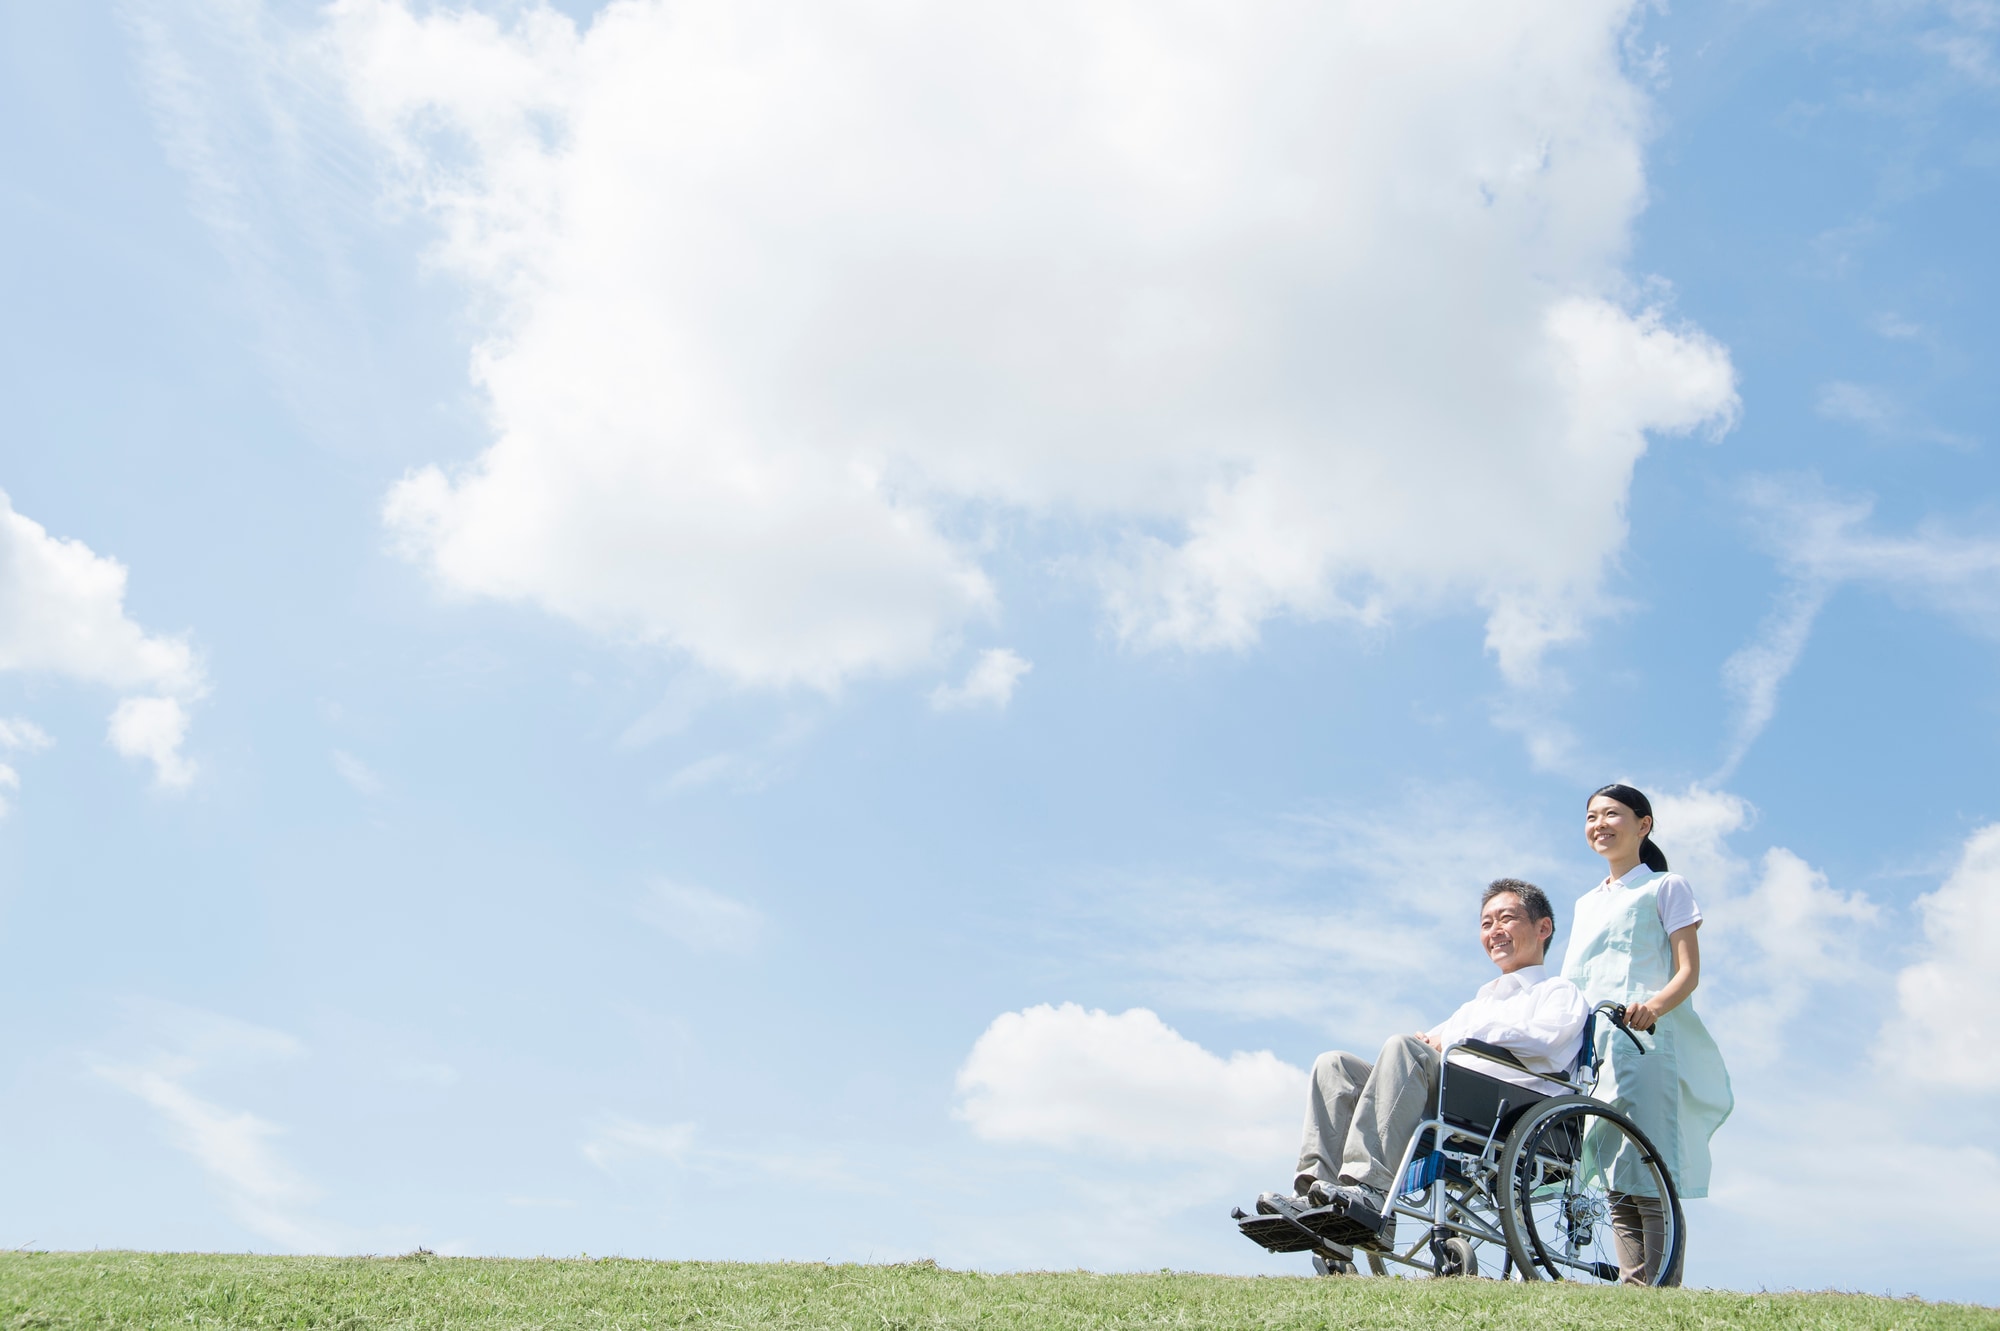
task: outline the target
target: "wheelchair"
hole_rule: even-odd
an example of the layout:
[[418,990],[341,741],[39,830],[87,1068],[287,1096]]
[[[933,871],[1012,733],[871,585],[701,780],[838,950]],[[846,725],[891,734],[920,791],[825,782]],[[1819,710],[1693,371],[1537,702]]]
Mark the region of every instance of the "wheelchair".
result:
[[[1617,1283],[1621,1277],[1614,1220],[1644,1234],[1647,1284],[1664,1285],[1677,1277],[1685,1237],[1682,1210],[1668,1169],[1643,1131],[1610,1104],[1592,1097],[1611,1042],[1621,1033],[1645,1054],[1646,1048],[1626,1022],[1622,1005],[1602,1002],[1589,1015],[1576,1059],[1562,1076],[1528,1073],[1563,1089],[1550,1094],[1451,1061],[1456,1052],[1528,1072],[1510,1051],[1475,1039],[1454,1043],[1444,1052],[1432,1114],[1419,1124],[1399,1163],[1379,1239],[1345,1248],[1321,1230],[1350,1231],[1352,1222],[1315,1223],[1337,1207],[1270,1216],[1231,1212],[1243,1233],[1271,1252],[1310,1252],[1319,1274],[1354,1274],[1358,1258],[1377,1276],[1395,1266],[1431,1277],[1470,1277],[1487,1270],[1501,1279]],[[1400,1235],[1400,1221],[1416,1222]]]

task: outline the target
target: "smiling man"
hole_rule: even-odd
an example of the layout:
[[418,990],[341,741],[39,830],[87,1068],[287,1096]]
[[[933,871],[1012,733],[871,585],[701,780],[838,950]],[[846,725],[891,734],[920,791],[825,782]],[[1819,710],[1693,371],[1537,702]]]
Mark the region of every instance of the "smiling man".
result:
[[[1390,1037],[1373,1065],[1355,1055],[1339,1051],[1322,1054],[1314,1063],[1302,1144],[1292,1195],[1266,1193],[1257,1202],[1260,1213],[1301,1216],[1324,1208],[1344,1215],[1349,1224],[1334,1227],[1363,1243],[1384,1239],[1387,1193],[1405,1147],[1435,1099],[1444,1050],[1469,1038],[1502,1047],[1519,1059],[1526,1072],[1478,1059],[1477,1070],[1551,1094],[1563,1089],[1533,1074],[1561,1075],[1574,1059],[1589,1009],[1577,986],[1544,970],[1545,951],[1555,929],[1552,907],[1538,886],[1505,877],[1489,884],[1482,898],[1480,941],[1502,974],[1429,1032]],[[1469,1056],[1453,1055],[1454,1066]]]

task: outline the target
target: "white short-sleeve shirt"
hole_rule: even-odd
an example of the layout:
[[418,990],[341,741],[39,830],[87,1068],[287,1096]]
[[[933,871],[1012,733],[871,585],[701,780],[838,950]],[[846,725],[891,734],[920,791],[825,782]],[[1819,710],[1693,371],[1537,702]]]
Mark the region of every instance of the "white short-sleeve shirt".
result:
[[[1682,875],[1669,872],[1658,876],[1655,900],[1662,927],[1669,936],[1683,928],[1701,923],[1703,917],[1690,885]],[[1615,882],[1620,886],[1642,883],[1655,872],[1641,864],[1621,879],[1606,878],[1593,890],[1606,890]]]

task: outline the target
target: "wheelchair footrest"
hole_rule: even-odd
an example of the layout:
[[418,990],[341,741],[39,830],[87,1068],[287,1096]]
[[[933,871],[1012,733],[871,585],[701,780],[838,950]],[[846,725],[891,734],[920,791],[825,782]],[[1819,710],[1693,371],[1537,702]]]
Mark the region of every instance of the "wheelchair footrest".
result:
[[1387,1236],[1391,1232],[1387,1223],[1379,1230],[1370,1228],[1360,1220],[1349,1216],[1339,1204],[1297,1212],[1295,1216],[1273,1215],[1244,1215],[1239,1209],[1234,1215],[1242,1233],[1272,1252],[1295,1252],[1327,1247],[1347,1249],[1358,1247],[1381,1249],[1389,1246]]
[[1277,1253],[1288,1253],[1314,1250],[1325,1246],[1324,1241],[1297,1221],[1282,1215],[1245,1215],[1240,1209],[1234,1213],[1241,1232],[1266,1250]]

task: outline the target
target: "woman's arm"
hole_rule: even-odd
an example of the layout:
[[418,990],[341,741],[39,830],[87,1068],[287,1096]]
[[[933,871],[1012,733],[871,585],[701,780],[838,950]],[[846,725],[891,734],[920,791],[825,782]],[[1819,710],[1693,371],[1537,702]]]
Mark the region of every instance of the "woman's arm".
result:
[[1700,971],[1699,948],[1697,934],[1700,926],[1699,921],[1675,931],[1669,937],[1676,968],[1675,974],[1665,986],[1649,998],[1629,1006],[1626,1013],[1628,1023],[1641,1030],[1651,1031],[1659,1019],[1686,1000],[1698,986]]

